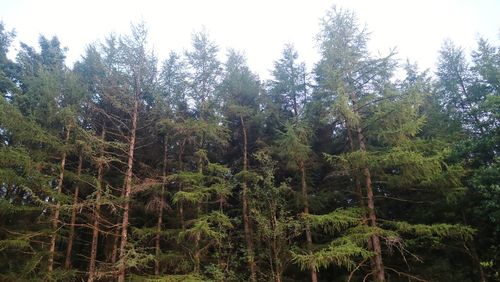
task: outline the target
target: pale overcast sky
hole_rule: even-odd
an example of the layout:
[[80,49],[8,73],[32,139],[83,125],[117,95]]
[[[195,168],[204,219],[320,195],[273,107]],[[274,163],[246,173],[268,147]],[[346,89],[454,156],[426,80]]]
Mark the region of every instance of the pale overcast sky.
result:
[[131,22],[145,21],[149,27],[151,44],[161,61],[165,58],[170,50],[182,51],[190,46],[191,33],[205,26],[223,55],[229,47],[245,51],[250,67],[263,78],[268,78],[273,61],[278,59],[285,43],[294,43],[301,58],[310,68],[318,57],[314,39],[319,29],[319,20],[332,5],[351,9],[357,13],[360,23],[365,24],[372,33],[370,47],[373,53],[386,54],[390,48],[396,47],[400,58],[418,62],[421,68],[433,68],[438,51],[444,39],[451,39],[469,51],[474,48],[478,35],[498,44],[500,36],[500,0],[416,0],[412,1],[396,0],[346,0],[342,1],[310,0],[299,1],[289,0],[182,0],[160,1],[144,0],[140,1],[122,0],[47,0],[43,1],[15,0],[0,0],[0,18],[8,29],[16,28],[17,39],[36,47],[38,36],[42,34],[48,37],[57,35],[63,46],[70,48],[67,54],[69,65],[79,59],[88,43],[102,39],[111,32],[127,33]]

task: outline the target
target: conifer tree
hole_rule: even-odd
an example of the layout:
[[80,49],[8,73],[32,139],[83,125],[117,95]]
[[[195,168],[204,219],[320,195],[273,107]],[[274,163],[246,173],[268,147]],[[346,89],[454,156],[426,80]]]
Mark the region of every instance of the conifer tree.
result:
[[[300,176],[300,184],[303,213],[307,216],[309,213],[309,199],[306,172],[306,164],[311,154],[311,150],[308,144],[311,136],[303,119],[303,111],[308,98],[308,93],[307,76],[304,63],[297,63],[298,54],[292,45],[286,45],[282,53],[282,58],[275,62],[275,68],[273,71],[274,80],[270,81],[270,95],[277,96],[273,100],[279,107],[283,113],[283,118],[279,121],[285,124],[283,131],[276,137],[278,154],[287,161],[287,167],[296,170]],[[312,234],[308,222],[306,222],[305,227],[306,240],[308,249],[312,249]],[[316,268],[311,268],[311,281],[316,282],[317,280]]]
[[[259,82],[255,75],[250,72],[243,55],[234,50],[230,50],[228,56],[225,68],[226,70],[221,87],[221,95],[224,101],[224,107],[225,117],[231,131],[235,133],[233,139],[235,143],[241,145],[242,158],[238,160],[242,163],[242,169],[240,173],[236,174],[236,177],[241,178],[241,193],[242,215],[244,233],[246,248],[246,255],[250,272],[250,281],[256,281],[257,277],[256,271],[255,255],[252,222],[250,216],[250,203],[247,179],[247,174],[249,171],[249,157],[251,154],[250,150],[258,133],[255,129],[255,124],[259,119]],[[249,137],[249,134],[254,135]]]
[[[340,167],[360,179],[365,189],[367,214],[366,220],[369,227],[367,246],[373,253],[371,260],[371,273],[375,281],[385,281],[386,277],[382,251],[384,245],[390,247],[402,237],[398,232],[404,233],[409,231],[403,227],[405,223],[391,223],[377,219],[375,200],[377,190],[389,196],[394,189],[402,189],[409,186],[425,186],[427,179],[438,179],[442,173],[450,175],[448,184],[441,183],[442,186],[454,187],[458,180],[450,176],[459,177],[460,167],[444,169],[436,160],[444,158],[441,152],[424,153],[418,150],[420,141],[415,138],[425,120],[418,110],[424,94],[411,87],[403,92],[389,82],[395,65],[391,53],[387,57],[375,58],[370,55],[366,48],[368,38],[365,30],[359,28],[352,12],[334,9],[326,15],[320,35],[320,49],[323,56],[316,69],[319,89],[327,97],[331,97],[331,112],[335,118],[343,121],[349,141],[356,150],[342,154],[340,159],[330,159],[334,166],[346,162],[350,165]],[[462,230],[463,238],[470,239],[470,229],[453,226],[446,226],[451,230]],[[441,227],[429,226],[430,231]],[[395,229],[396,234],[383,228]],[[415,233],[420,233],[415,226]],[[441,235],[447,237],[448,233]]]
[[89,44],[80,60],[71,67],[66,60],[66,49],[57,37],[40,36],[36,47],[21,42],[17,51],[10,47],[16,36],[0,21],[0,281],[319,281],[404,281],[498,281],[500,204],[499,137],[500,50],[497,43],[479,37],[476,49],[469,54],[448,40],[439,51],[436,72],[420,71],[416,63],[398,64],[392,50],[384,57],[370,53],[368,31],[360,26],[353,12],[333,7],[323,19],[317,39],[320,56],[310,76],[292,44],[286,44],[279,58],[274,62],[270,80],[263,83],[251,69],[243,53],[230,49],[222,62],[219,49],[204,30],[192,34],[192,45],[183,53],[171,52],[160,67],[149,47],[144,23],[133,25],[128,35],[109,34],[101,43]]
[[127,137],[128,145],[126,172],[125,172],[123,193],[124,201],[121,228],[121,238],[119,250],[119,255],[120,261],[119,266],[118,281],[125,281],[125,273],[127,266],[127,251],[130,204],[133,186],[133,181],[134,155],[137,139],[139,111],[148,93],[152,88],[156,77],[155,58],[147,52],[147,31],[143,23],[132,27],[132,33],[129,37],[125,37],[120,40],[118,64],[125,70],[124,77],[126,82],[124,91],[128,92],[131,98],[129,134]]
[[293,246],[293,241],[300,233],[300,223],[287,208],[287,199],[291,194],[291,188],[285,183],[276,183],[275,175],[276,173],[276,162],[271,158],[269,150],[266,147],[253,154],[259,164],[258,168],[252,171],[249,178],[251,182],[252,188],[253,199],[251,215],[256,220],[256,236],[261,239],[262,245],[263,259],[266,263],[266,267],[268,279],[278,282],[283,281],[283,274],[290,263],[292,258],[291,253]]

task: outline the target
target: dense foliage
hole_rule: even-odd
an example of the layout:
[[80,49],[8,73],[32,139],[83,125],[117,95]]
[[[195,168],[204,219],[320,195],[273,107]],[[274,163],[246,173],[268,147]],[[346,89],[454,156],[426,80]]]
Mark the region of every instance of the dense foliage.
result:
[[248,67],[243,53],[229,49],[225,63],[218,60],[220,51],[205,30],[192,34],[192,46],[182,53],[172,52],[161,64],[148,47],[145,24],[133,25],[129,35],[109,35],[102,43],[90,44],[80,60],[71,69],[65,65],[65,52],[57,38],[40,37],[38,48],[22,44],[15,61],[6,57],[15,34],[0,23],[0,253],[0,281],[430,281],[500,281],[500,48],[481,38],[470,56],[449,40],[442,45],[435,75],[418,69],[416,65],[396,61],[393,53],[374,57],[367,48],[369,36],[351,12],[333,7],[324,17],[317,37],[320,59],[310,74],[292,44],[284,47],[281,58],[275,61],[270,80],[262,81]]

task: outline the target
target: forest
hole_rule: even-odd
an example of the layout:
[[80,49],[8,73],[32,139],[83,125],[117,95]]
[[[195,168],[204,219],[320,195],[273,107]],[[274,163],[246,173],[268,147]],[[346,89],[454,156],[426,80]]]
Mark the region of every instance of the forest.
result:
[[500,47],[481,37],[470,54],[449,40],[443,42],[434,71],[420,70],[415,62],[397,60],[395,51],[375,56],[368,48],[370,33],[353,11],[332,7],[322,18],[316,38],[320,58],[309,72],[292,43],[284,46],[270,73],[270,79],[262,80],[249,68],[243,50],[220,50],[205,29],[192,34],[192,44],[160,61],[150,47],[146,23],[132,24],[128,34],[111,34],[88,46],[78,61],[69,67],[66,62],[66,49],[56,36],[50,38],[40,35],[38,47],[21,43],[14,60],[7,56],[17,35],[0,22],[0,281],[314,281],[500,281]]

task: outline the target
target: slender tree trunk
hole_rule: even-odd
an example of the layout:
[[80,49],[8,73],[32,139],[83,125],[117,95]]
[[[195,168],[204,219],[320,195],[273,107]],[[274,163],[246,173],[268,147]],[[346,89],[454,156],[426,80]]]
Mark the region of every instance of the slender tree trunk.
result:
[[[49,250],[48,267],[48,273],[51,274],[53,270],[55,252],[57,232],[61,205],[59,201],[55,200],[57,201],[51,221],[52,221],[52,232]],[[63,183],[65,170],[65,166],[67,154],[65,148],[61,157],[60,167],[60,171],[58,179],[57,188],[57,193],[59,196],[62,192]],[[65,146],[69,143],[71,128],[72,127],[68,126],[66,131],[65,142]]]
[[[360,203],[360,206],[363,207],[365,206],[364,199],[361,187],[361,183],[357,174],[354,175],[355,181],[355,193],[358,195]],[[351,152],[354,152],[355,150],[352,133],[352,130],[346,122],[346,123],[348,138],[349,143]],[[364,218],[363,220],[366,224],[366,220]]]
[[[194,259],[195,263],[194,270],[195,273],[199,273],[201,269],[200,265],[201,259],[201,247],[200,249],[201,234],[197,233],[195,237],[194,244],[194,251],[195,249],[194,255]],[[198,171],[200,175],[203,175],[203,159],[201,155],[200,156],[198,160]],[[196,203],[196,217],[199,218],[201,212],[201,208],[202,208],[200,203]],[[202,148],[203,141],[203,137],[200,143],[200,148]]]
[[[307,191],[306,176],[305,165],[303,160],[301,160],[299,165],[301,176],[301,186],[303,201],[304,209],[303,211],[305,215],[308,215],[309,213],[308,193]],[[306,231],[307,248],[310,250],[312,249],[312,236],[310,227],[309,222],[306,221],[305,231]],[[317,273],[314,267],[310,268],[311,281],[313,282],[317,282]]]
[[[123,220],[121,226],[121,240],[119,254],[120,262],[118,278],[119,282],[125,282],[126,260],[126,249],[128,234],[130,200],[130,198],[132,187],[133,170],[134,154],[135,146],[138,115],[139,99],[139,95],[136,93],[134,100],[133,110],[131,123],[132,123],[130,132],[129,145],[127,168],[125,176],[124,195]],[[138,78],[136,78],[136,88],[138,92],[140,88],[139,86]]]
[[112,236],[113,236],[113,246],[111,258],[111,263],[114,264],[117,262],[119,250],[120,238],[120,225],[121,223],[119,218],[117,218],[116,221],[114,232]]
[[[355,193],[359,196],[360,206],[360,207],[364,208],[365,207],[365,203],[362,189],[361,188],[361,182],[358,174],[356,173],[354,174],[355,184]],[[354,152],[355,150],[352,133],[352,130],[346,122],[347,128],[348,138],[351,152]],[[367,214],[363,214],[363,216],[362,220],[363,224],[369,226],[370,224],[366,215]],[[369,250],[373,250],[373,246],[371,238],[367,241],[367,246]],[[375,269],[375,262],[373,257],[371,258],[370,259],[370,265],[372,269]]]
[[[373,249],[374,255],[372,263],[373,272],[374,272],[375,281],[380,282],[385,281],[385,274],[383,262],[382,258],[381,247],[380,239],[378,235],[373,235],[371,238],[371,242]],[[367,202],[369,213],[369,222],[372,227],[377,227],[376,219],[376,215],[372,183],[371,174],[369,168],[365,167],[363,171],[367,193]],[[366,148],[363,133],[360,126],[358,124],[357,128],[357,132],[360,151],[366,152]]]
[[[242,189],[242,208],[244,228],[244,233],[246,242],[247,252],[247,258],[249,266],[250,272],[250,281],[255,282],[256,280],[256,267],[254,259],[254,250],[251,223],[250,225],[248,198],[248,188],[246,180],[244,174],[243,178]],[[247,132],[244,120],[242,116],[240,116],[241,126],[242,124],[243,142],[243,172],[246,173],[248,169],[248,143]]]
[[[476,269],[478,273],[479,277],[478,277],[480,282],[486,282],[487,280],[478,254],[475,246],[475,242],[476,241],[473,240],[466,242],[465,241],[464,246],[465,248],[472,260],[472,270]],[[468,225],[465,214],[462,210],[461,213],[463,220],[464,225]],[[475,272],[474,270],[473,273]]]
[[[359,196],[360,206],[360,207],[364,208],[365,207],[365,203],[363,193],[361,187],[361,182],[359,176],[356,172],[354,176],[355,182],[355,193]],[[355,149],[353,140],[352,131],[352,130],[347,123],[347,130],[350,147],[351,152],[354,152]],[[363,214],[363,224],[369,226],[370,224],[366,215],[367,214]],[[371,238],[367,241],[367,246],[369,250],[373,250],[373,246]],[[370,258],[370,265],[372,269],[375,269],[375,262],[374,257]]]
[[157,224],[157,233],[155,239],[155,253],[156,257],[155,264],[155,275],[159,276],[160,272],[160,252],[161,254],[160,242],[161,236],[160,236],[163,218],[164,202],[164,196],[166,184],[167,170],[167,165],[168,141],[166,135],[164,138],[164,143],[163,166],[163,170],[162,175],[163,181],[161,189],[160,201],[159,206]]
[[298,109],[297,94],[296,94],[294,95],[293,96],[293,109],[295,120],[298,121]]
[[[72,250],[75,234],[75,227],[76,219],[77,207],[79,192],[79,183],[77,183],[75,187],[73,202],[73,206],[72,211],[70,223],[70,230],[68,240],[67,252],[66,253],[65,268],[68,269],[71,267],[71,262]],[[83,161],[83,158],[82,153],[80,153],[79,158],[77,170],[77,178],[79,182],[81,175]]]
[[282,271],[281,266],[277,265],[276,266],[276,272],[275,281],[278,282],[282,282],[282,275],[283,269]]
[[[374,281],[379,282],[385,282],[385,273],[383,261],[382,256],[380,239],[378,235],[373,235],[370,239],[368,243],[368,247],[372,249],[374,253],[374,255],[371,260],[371,266],[373,274]],[[368,219],[370,226],[375,227],[377,226],[377,220],[375,208],[374,198],[371,175],[369,168],[366,167],[362,170],[365,181],[367,196],[368,215]],[[348,127],[354,128],[356,130],[358,143],[361,152],[366,152],[366,147],[362,128],[360,124],[353,126],[346,121]],[[351,91],[350,96],[352,104],[352,108],[355,114],[359,115],[356,109],[357,103],[356,94]]]
[[276,278],[276,282],[282,282],[282,276],[281,271],[283,270],[279,269],[278,268]]
[[[468,108],[465,104],[465,102],[460,96],[459,101],[460,105],[462,109],[468,116],[472,118],[476,126],[480,131],[481,135],[484,135],[484,130],[482,126],[481,125],[480,119],[478,118],[477,114],[473,114],[472,107],[470,104]],[[458,77],[461,90],[462,90],[463,96],[467,97],[469,96],[469,92],[466,87],[462,77],[460,74],[457,74],[457,78]]]
[[279,258],[278,243],[278,239],[276,236],[276,230],[278,226],[278,222],[276,213],[277,213],[276,205],[274,203],[271,208],[272,210],[272,214],[271,219],[272,223],[273,237],[271,246],[273,255],[274,266],[275,270],[275,282],[281,282],[282,280],[282,267],[281,262]]
[[[186,138],[184,138],[179,149],[178,162],[179,167],[179,171],[180,173],[183,169],[183,159],[182,159],[185,147],[186,142]],[[185,227],[184,212],[184,207],[182,202],[181,200],[178,204],[178,208],[180,221],[182,231],[183,230],[185,230],[186,226]],[[179,191],[182,191],[182,184],[179,184]]]
[[194,250],[195,248],[194,257],[194,273],[200,273],[201,268],[200,267],[201,256],[201,252],[199,244],[201,238],[199,233],[197,233],[195,237],[195,243]]
[[97,165],[98,165],[97,179],[96,188],[96,200],[94,209],[93,214],[93,227],[91,247],[91,251],[89,265],[89,273],[88,282],[93,282],[95,279],[95,271],[97,252],[99,232],[100,208],[100,201],[102,188],[104,169],[104,145],[106,132],[106,128],[104,125],[101,134],[101,140],[102,144],[100,150],[100,154]]
[[478,277],[480,282],[485,282],[487,281],[479,256],[475,247],[475,243],[472,239],[472,241],[468,243],[465,243],[466,248],[468,248],[469,254],[471,256],[473,264],[473,269],[476,268],[479,277]]

